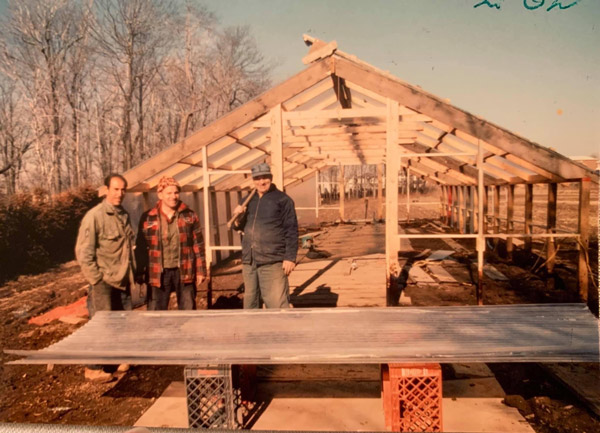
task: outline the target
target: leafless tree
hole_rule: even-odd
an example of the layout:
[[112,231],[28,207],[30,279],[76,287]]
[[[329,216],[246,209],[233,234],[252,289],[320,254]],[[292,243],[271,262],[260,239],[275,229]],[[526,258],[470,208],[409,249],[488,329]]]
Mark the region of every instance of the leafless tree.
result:
[[[144,127],[144,102],[148,88],[161,66],[171,40],[170,35],[165,31],[171,14],[171,3],[164,0],[97,0],[95,9],[96,21],[93,32],[102,60],[103,69],[113,81],[121,96],[120,107],[120,117],[121,128],[119,140],[124,149],[122,166],[123,170],[127,170],[140,160],[140,156],[145,154]],[[137,121],[137,133],[134,138],[133,120]]]
[[248,26],[239,26],[227,28],[219,34],[215,46],[214,53],[205,65],[204,71],[210,80],[210,92],[212,97],[216,102],[213,107],[215,111],[215,117],[219,117],[264,91],[270,84],[270,67],[258,49]]
[[17,103],[18,97],[17,91],[13,83],[9,81],[3,80],[0,84],[0,173],[4,178],[5,190],[6,194],[10,195],[15,193],[17,189],[17,183],[22,167],[24,154],[30,149],[33,141],[30,137],[30,132],[27,127],[25,118],[26,114],[20,108]]
[[83,38],[75,19],[78,15],[75,10],[79,7],[77,2],[65,0],[22,0],[9,3],[9,19],[5,20],[3,34],[5,42],[2,57],[3,70],[15,79],[20,81],[25,94],[30,100],[31,107],[35,107],[36,124],[42,134],[38,144],[38,154],[41,159],[50,161],[46,173],[51,192],[59,192],[62,187],[61,164],[61,149],[63,142],[63,128],[64,120],[63,99],[61,93],[61,85],[67,64],[68,55]]
[[264,91],[270,83],[270,66],[260,53],[247,26],[222,30],[212,13],[192,0],[9,0],[9,6],[0,23],[0,171],[7,183],[6,190],[12,192],[22,185],[47,187],[51,193],[86,182],[95,182],[112,170],[126,170]]

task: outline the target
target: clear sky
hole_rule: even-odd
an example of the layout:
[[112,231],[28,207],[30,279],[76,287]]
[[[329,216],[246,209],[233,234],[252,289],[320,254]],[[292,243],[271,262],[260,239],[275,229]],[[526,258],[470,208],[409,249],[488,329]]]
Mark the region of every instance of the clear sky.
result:
[[[302,58],[308,52],[301,35],[307,33],[326,42],[336,39],[339,49],[443,98],[448,98],[452,104],[534,141],[569,156],[600,154],[600,12],[600,0],[487,0],[495,8],[484,4],[473,7],[484,0],[204,0],[205,4],[218,16],[223,25],[249,25],[262,52],[277,63],[272,73],[277,83],[304,69]],[[549,10],[554,1],[559,4]]]

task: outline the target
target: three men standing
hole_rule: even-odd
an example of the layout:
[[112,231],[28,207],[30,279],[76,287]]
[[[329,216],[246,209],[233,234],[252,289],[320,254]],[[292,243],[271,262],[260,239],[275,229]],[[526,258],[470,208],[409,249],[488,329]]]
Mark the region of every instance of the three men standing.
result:
[[171,291],[175,291],[179,310],[195,310],[196,287],[200,285],[206,277],[204,243],[199,220],[195,212],[180,201],[180,185],[173,177],[162,177],[159,181],[157,188],[159,200],[156,206],[143,214],[140,221],[137,239],[136,255],[138,259],[140,273],[146,272],[151,291],[151,300],[147,309],[154,310],[167,310]]
[[242,269],[245,288],[243,305],[246,310],[260,308],[262,300],[267,308],[289,308],[289,289],[288,276],[295,266],[298,244],[298,224],[293,200],[286,194],[276,188],[272,181],[273,177],[269,165],[264,162],[252,167],[252,177],[256,192],[247,205],[247,211],[239,204],[233,213],[247,215],[241,220],[236,220],[233,225],[234,229],[243,231],[242,246]]

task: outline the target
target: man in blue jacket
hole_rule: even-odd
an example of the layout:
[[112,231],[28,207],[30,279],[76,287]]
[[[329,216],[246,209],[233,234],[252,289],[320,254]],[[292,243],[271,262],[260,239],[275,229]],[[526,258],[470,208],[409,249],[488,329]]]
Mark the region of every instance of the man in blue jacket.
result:
[[262,300],[267,308],[289,308],[289,289],[288,276],[295,266],[298,244],[298,224],[293,200],[272,183],[272,174],[268,164],[262,163],[252,167],[252,176],[256,193],[248,203],[246,210],[239,204],[235,210],[236,215],[245,213],[245,217],[233,223],[234,229],[243,231],[242,248],[243,275],[245,288],[244,301],[244,309],[260,308]]

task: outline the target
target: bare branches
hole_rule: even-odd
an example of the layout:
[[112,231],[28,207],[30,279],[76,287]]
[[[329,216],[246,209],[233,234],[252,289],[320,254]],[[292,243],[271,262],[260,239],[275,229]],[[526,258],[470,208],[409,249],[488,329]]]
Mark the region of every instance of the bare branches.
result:
[[247,27],[220,29],[213,14],[195,1],[144,0],[10,0],[7,13],[0,24],[0,77],[12,86],[12,99],[0,98],[0,168],[6,191],[13,192],[21,185],[48,187],[54,192],[87,182],[94,182],[110,171],[128,169],[265,90],[269,84],[270,68],[258,49]]

